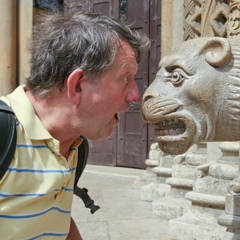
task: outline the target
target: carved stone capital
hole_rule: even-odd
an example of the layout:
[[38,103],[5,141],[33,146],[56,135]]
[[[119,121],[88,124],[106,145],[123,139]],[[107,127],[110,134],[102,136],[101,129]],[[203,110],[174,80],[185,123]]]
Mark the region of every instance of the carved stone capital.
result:
[[240,2],[237,0],[230,0],[229,3],[229,7],[228,24],[228,30],[227,28],[228,33],[228,37],[234,38],[232,37],[240,37]]
[[176,164],[187,164],[185,160],[186,160],[185,156],[186,158],[186,154],[182,154],[180,155],[176,155],[178,156],[174,157],[173,162]]
[[228,191],[231,195],[240,196],[240,177],[237,178],[231,181],[228,187]]
[[208,175],[210,165],[212,164],[210,163],[205,163],[207,164],[203,164],[197,167],[195,172],[195,176],[199,178],[203,178],[204,176]]

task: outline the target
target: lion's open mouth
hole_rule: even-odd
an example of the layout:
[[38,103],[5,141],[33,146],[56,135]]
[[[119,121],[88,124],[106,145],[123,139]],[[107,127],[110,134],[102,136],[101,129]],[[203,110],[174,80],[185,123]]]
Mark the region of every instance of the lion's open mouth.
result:
[[160,118],[154,123],[151,124],[155,129],[155,136],[161,150],[166,153],[175,155],[180,154],[186,152],[188,148],[196,142],[194,137],[197,137],[197,126],[194,120],[191,115],[187,113],[182,111],[181,113],[168,114],[168,116],[164,116]]
[[154,124],[155,129],[156,131],[156,135],[159,136],[177,136],[183,134],[186,130],[186,126],[184,122],[175,118],[176,119],[170,119],[164,120]]

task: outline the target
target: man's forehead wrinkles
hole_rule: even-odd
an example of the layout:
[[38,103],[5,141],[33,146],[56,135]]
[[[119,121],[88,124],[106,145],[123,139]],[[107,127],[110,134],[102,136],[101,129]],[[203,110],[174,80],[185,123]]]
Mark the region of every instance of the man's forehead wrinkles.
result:
[[118,68],[117,70],[116,68],[117,73],[121,74],[125,74],[129,72],[132,73],[134,72],[134,74],[137,69],[137,65],[136,67],[133,63],[126,62],[124,62],[120,64]]

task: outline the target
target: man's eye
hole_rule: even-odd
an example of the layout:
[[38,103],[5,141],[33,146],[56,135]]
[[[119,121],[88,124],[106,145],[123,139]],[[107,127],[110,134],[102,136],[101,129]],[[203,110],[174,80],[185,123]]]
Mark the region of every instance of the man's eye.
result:
[[127,76],[125,76],[124,79],[127,83],[129,81],[129,77]]

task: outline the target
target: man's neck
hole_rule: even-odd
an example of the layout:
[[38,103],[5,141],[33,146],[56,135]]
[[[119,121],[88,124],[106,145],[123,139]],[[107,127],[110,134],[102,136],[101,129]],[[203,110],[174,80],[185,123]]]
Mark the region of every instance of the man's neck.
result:
[[57,139],[60,143],[60,153],[67,159],[69,155],[71,146],[72,144],[78,136],[78,135],[71,134],[71,129],[69,129],[69,124],[68,109],[69,109],[66,105],[66,101],[61,94],[65,94],[59,91],[51,92],[48,97],[42,97],[37,98],[29,91],[26,92],[34,108],[35,112],[45,127],[53,138]]

